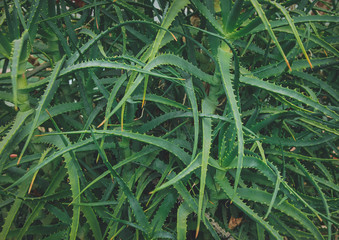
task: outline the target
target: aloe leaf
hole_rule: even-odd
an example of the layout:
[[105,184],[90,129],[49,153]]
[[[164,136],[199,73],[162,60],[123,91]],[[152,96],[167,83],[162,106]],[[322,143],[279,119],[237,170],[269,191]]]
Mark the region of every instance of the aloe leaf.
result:
[[93,233],[94,238],[95,240],[99,240],[103,239],[102,234],[100,229],[100,225],[96,215],[93,209],[92,210],[92,206],[86,206],[79,204],[81,206],[81,210],[86,218],[87,221]]
[[131,208],[132,208],[136,218],[141,227],[148,233],[150,232],[150,225],[146,216],[143,210],[139,204],[139,203],[129,188],[119,175],[113,168],[109,161],[108,161],[107,157],[105,153],[99,145],[94,135],[93,130],[92,132],[92,138],[98,149],[99,153],[101,156],[106,166],[110,172],[114,177],[120,186],[127,197],[129,201]]
[[220,47],[218,51],[219,66],[221,74],[223,84],[226,94],[228,100],[230,105],[235,122],[236,129],[237,133],[238,143],[238,167],[235,182],[234,193],[236,192],[237,186],[239,182],[241,170],[243,162],[244,150],[244,143],[242,127],[242,123],[235,96],[233,91],[232,84],[230,77],[230,72],[229,68],[232,54],[222,49]]
[[16,194],[16,197],[12,206],[8,213],[6,218],[3,223],[2,227],[2,231],[0,233],[0,238],[3,239],[7,239],[8,234],[16,216],[20,208],[23,201],[22,198],[23,197],[25,196],[29,187],[29,183],[28,181],[23,184],[20,185]]
[[187,219],[188,215],[192,213],[192,211],[185,201],[179,207],[177,213],[177,238],[178,240],[182,240],[186,239],[187,227]]
[[335,135],[324,135],[326,136],[311,139],[305,140],[301,139],[297,141],[296,141],[293,139],[273,137],[266,137],[261,140],[266,143],[275,145],[280,146],[300,147],[315,146],[328,142],[330,142],[337,138]]
[[[103,124],[107,122],[107,118],[108,120],[112,115],[116,113],[117,110],[123,106],[123,105],[132,94],[142,81],[144,77],[145,76],[140,75],[139,74],[133,83],[125,93],[125,95],[110,113],[105,115],[105,119],[98,127],[102,126]],[[166,55],[161,55],[155,58],[144,67],[144,70],[149,71],[157,66],[164,64],[171,64],[175,62],[171,61],[170,62],[163,57],[161,57]],[[188,70],[190,73],[195,71],[193,70],[198,68],[194,67],[193,69],[190,67],[194,66],[192,64],[188,64],[189,68],[188,68],[184,70]],[[187,63],[184,65],[187,65],[188,61],[183,61]],[[173,57],[175,58],[173,59],[179,59],[177,58]],[[169,58],[172,56],[168,56]],[[210,75],[204,74],[208,76]],[[214,83],[214,81],[211,82]]]
[[[187,165],[190,163],[190,158],[188,154],[177,145],[171,142],[158,137],[151,136],[135,133],[125,131],[113,130],[96,130],[92,132],[99,134],[112,135],[124,137],[143,142],[159,147],[170,152],[176,156],[184,163]],[[85,131],[80,131],[83,132]]]
[[39,23],[47,21],[55,20],[69,16],[76,13],[81,12],[85,10],[93,7],[103,5],[107,3],[103,1],[100,2],[96,2],[89,4],[87,4],[82,7],[59,14],[49,18],[44,19],[38,22]]
[[[66,53],[67,57],[69,57],[69,59],[72,55],[72,51],[65,38],[63,34],[58,28],[58,27],[55,23],[51,21],[47,21],[48,29],[49,30],[53,31],[52,36],[54,35],[54,37],[56,36],[60,42],[60,43],[63,48],[63,49]],[[44,18],[46,17],[44,13],[45,12],[40,12],[41,16]]]
[[25,74],[26,68],[26,63],[28,56],[27,50],[28,46],[28,31],[26,30],[22,35],[22,37],[13,41],[13,46],[11,58],[12,58],[11,77],[12,81],[13,95],[13,100],[16,110],[19,103],[20,107],[20,111],[25,111],[29,110],[28,95],[19,93],[19,89],[25,88],[27,85]]
[[283,153],[285,155],[283,156],[289,157],[306,161],[318,162],[325,161],[330,161],[334,163],[335,163],[335,159],[327,158],[320,158],[309,156],[304,155],[291,152],[286,151],[280,152],[272,150],[266,150],[266,152],[267,154],[278,155],[278,156]]
[[[113,169],[117,169],[127,164],[128,163],[135,161],[137,161],[141,158],[155,151],[154,147],[147,147],[142,150],[125,159],[117,164],[113,166]],[[106,171],[96,178],[83,189],[82,190],[79,194],[80,195],[76,196],[73,200],[77,198],[93,185],[98,182],[110,173],[108,169],[107,171]]]
[[[212,120],[208,118],[206,118],[202,120],[203,141],[201,167],[200,187],[199,191],[198,214],[197,226],[196,231],[196,238],[197,238],[200,228],[200,224],[202,216],[204,215],[203,204],[205,190],[207,170],[209,156],[212,143]],[[216,107],[216,103],[208,97],[202,101],[202,113],[206,114],[210,114],[214,113]]]
[[158,56],[153,60],[154,61],[149,62],[148,67],[151,69],[163,65],[173,65],[200,79],[206,82],[211,84],[215,84],[215,81],[212,75],[210,75],[202,71],[202,70],[195,66],[191,63],[178,56],[171,54],[163,54]]
[[[80,33],[81,34],[85,34],[93,38],[95,38],[97,35],[92,31],[88,29],[85,28],[81,30]],[[101,42],[99,41],[97,41],[97,46],[99,50],[103,57],[107,58],[107,56],[103,48],[103,46]]]
[[33,35],[34,36],[36,35],[31,33],[37,31],[33,28],[36,28],[38,25],[36,22],[38,18],[39,14],[38,14],[41,7],[40,0],[34,0],[34,1],[30,9],[30,13],[29,18],[27,22],[27,28],[31,35],[31,39]]
[[[325,49],[334,54],[334,56],[338,58],[339,56],[339,50],[337,49],[329,43],[323,39],[316,36],[312,34],[309,36],[309,40],[324,48]],[[286,27],[279,27],[281,28],[276,28],[275,31],[280,32],[284,32],[293,34],[292,30],[290,28]],[[302,35],[302,31],[300,30],[298,30],[299,35]]]
[[150,61],[154,59],[155,56],[159,49],[161,43],[166,32],[162,30],[163,29],[168,29],[176,17],[179,11],[189,4],[189,0],[174,0],[167,12],[162,22],[161,27],[163,28],[158,31],[158,32],[156,37],[153,43],[151,56],[149,58]]
[[333,98],[338,100],[339,98],[339,93],[333,89],[334,88],[327,83],[328,82],[323,81],[311,74],[309,74],[305,72],[297,71],[293,71],[291,74],[302,79],[312,83],[320,87],[332,96]]
[[198,111],[197,100],[195,95],[193,83],[193,79],[192,78],[188,78],[185,82],[185,89],[186,91],[192,107],[193,118],[194,126],[194,138],[192,156],[192,160],[195,158],[198,147],[199,133],[199,122]]
[[[316,176],[312,174],[310,174],[312,177],[314,179],[319,183],[322,185],[326,186],[327,188],[332,189],[335,191],[339,191],[339,188],[337,184],[333,183],[333,181],[328,181],[320,177]],[[305,176],[303,173],[303,172],[288,164],[286,164],[286,168],[291,171],[298,174],[298,175],[306,177]],[[282,164],[282,161],[277,159],[278,158],[272,158],[274,161],[280,164]],[[308,206],[307,202],[305,205]],[[333,223],[333,220],[329,220],[332,221]],[[288,185],[287,188],[289,188]],[[319,215],[321,215],[320,213]],[[325,217],[326,219],[326,216]]]
[[[12,127],[10,131],[7,133],[6,137],[4,137],[0,143],[0,157],[3,154],[8,144],[12,141],[13,141],[16,135],[20,130],[20,129],[25,122],[26,118],[30,116],[33,112],[33,110],[29,110],[31,111],[20,112],[22,111],[18,112]],[[4,162],[1,162],[0,168],[1,172],[4,165]]]
[[[32,211],[27,217],[24,225],[17,236],[17,239],[21,240],[29,228],[30,226],[38,216],[40,212],[44,207],[46,203],[47,202],[41,201],[39,201]],[[60,185],[60,184],[63,180],[66,174],[66,169],[64,168],[60,168],[58,172],[54,175],[54,178],[53,178],[44,194],[44,197],[49,195],[55,192],[55,191]]]
[[[107,102],[106,99],[104,99],[98,103],[88,117],[86,122],[83,128],[84,129],[88,129],[93,122],[96,118],[102,109],[106,106]],[[80,135],[79,139],[77,140],[79,141],[83,139],[84,135]]]
[[26,141],[24,146],[21,151],[21,153],[18,160],[19,165],[20,161],[24,154],[33,135],[34,131],[38,125],[37,124],[40,117],[40,115],[44,108],[48,107],[47,106],[51,101],[56,91],[59,86],[61,79],[57,79],[60,72],[63,64],[65,60],[65,55],[56,65],[54,69],[50,78],[50,81],[46,89],[44,94],[39,102],[39,105],[37,109],[36,108],[35,116],[33,121],[31,130]]
[[[79,164],[73,151],[71,151],[63,156],[65,160],[66,166],[72,193],[72,198],[75,198],[75,196],[79,195],[80,189],[80,181],[79,172],[81,172]],[[76,239],[78,230],[80,225],[80,205],[74,205],[73,210],[72,223],[70,227],[70,232],[69,239],[74,240]],[[59,149],[64,148],[71,145],[70,140],[62,134],[58,136],[59,139],[55,138],[54,143]],[[54,126],[58,133],[62,133],[60,129],[52,117],[51,115],[50,118]],[[76,204],[81,202],[80,198],[75,199]],[[42,164],[38,164],[38,166],[40,165]]]
[[[246,156],[245,157],[246,161],[244,161],[244,168],[254,168],[258,170],[268,178],[272,183],[274,182],[276,178],[276,174],[262,161],[254,157]],[[335,222],[331,219],[324,215],[320,213],[311,206],[296,192],[285,182],[281,180],[281,190],[286,194],[294,201],[299,201],[301,202],[309,209],[319,218],[319,215],[323,217],[332,222]],[[313,178],[322,183],[327,185],[328,186],[332,184],[327,182],[328,181],[321,180],[321,178],[313,176]],[[231,165],[226,168],[236,168],[236,161],[233,161]],[[333,184],[332,187],[334,187],[335,188]]]
[[14,0],[15,7],[16,7],[19,18],[22,25],[25,30],[27,29],[27,26],[25,21],[24,18],[21,7],[19,0]]
[[[292,205],[286,201],[281,202],[277,199],[280,204],[275,203],[274,208],[275,208],[288,215],[298,221],[311,232],[316,239],[323,239],[323,237],[312,221],[307,218],[306,215],[297,208]],[[257,189],[245,189],[241,188],[243,189],[239,189],[239,197],[269,205],[271,194],[268,193]]]
[[305,49],[301,40],[298,32],[294,24],[294,22],[292,18],[290,16],[288,12],[283,6],[276,2],[272,1],[270,1],[270,3],[277,7],[283,14],[288,22],[295,37],[299,46],[308,62],[311,68],[313,68]]
[[68,214],[64,209],[61,209],[51,204],[46,203],[44,207],[52,214],[62,222],[66,224],[71,224],[71,219]]
[[275,188],[273,193],[272,198],[270,202],[269,207],[265,215],[264,219],[266,219],[269,215],[274,204],[276,200],[277,196],[280,186],[281,178],[278,170],[273,164],[269,164],[271,168],[275,171],[276,175],[276,179]]
[[[233,189],[230,185],[227,179],[223,179],[223,180],[217,178],[216,180],[222,189],[229,198],[231,198],[233,203],[239,208],[249,217],[266,229],[267,232],[275,238],[278,239],[282,240],[283,238],[278,232],[278,231],[273,228],[270,224],[265,221],[239,198],[238,195],[234,194],[234,190]],[[240,191],[241,189],[237,190]]]
[[159,239],[173,239],[173,240],[177,239],[174,234],[169,233],[171,232],[163,231],[158,231],[154,233],[153,236],[154,238]]
[[[72,159],[68,153],[73,150],[85,145],[92,141],[93,141],[91,138],[90,140],[84,141],[77,144],[68,146],[46,158],[44,161],[31,169],[23,176],[13,183],[6,189],[9,189],[21,183],[33,175],[37,171],[54,160],[58,157],[66,154],[65,157],[67,161],[66,164],[70,180],[73,198],[79,194],[80,190],[79,184],[78,167],[74,164]],[[79,226],[80,208],[79,204],[73,207],[73,216],[71,228],[70,238],[75,240],[78,227]],[[80,199],[75,202],[80,204]]]
[[174,184],[182,179],[195,170],[199,167],[201,166],[201,157],[199,153],[196,158],[184,169],[173,178],[167,182],[158,187],[151,192],[153,193],[157,192]]
[[12,47],[8,38],[8,37],[1,32],[0,33],[0,53],[5,57],[8,59],[10,58],[11,52]]
[[161,230],[164,224],[169,213],[172,209],[173,208],[176,201],[176,196],[173,192],[169,192],[163,201],[153,219],[151,223],[151,227],[152,231],[156,232]]
[[261,5],[262,4],[259,4],[257,0],[251,0],[251,2],[255,8],[264,25],[265,25],[265,29],[267,30],[273,41],[277,47],[280,53],[284,59],[290,71],[292,71],[288,60],[283,50],[276,37],[268,20],[266,17],[265,13],[262,8]]
[[154,20],[149,17],[150,16],[145,15],[142,11],[137,11],[139,10],[127,2],[125,1],[116,1],[113,3],[121,7],[130,12],[131,12],[137,16],[141,19],[145,20],[146,21],[152,22]]
[[[97,202],[91,202],[85,203],[83,202],[77,205],[83,206],[94,207],[98,207],[108,205],[115,205],[119,202],[115,201],[101,201]],[[107,170],[108,173],[106,174],[107,176],[110,172]]]
[[153,94],[148,94],[144,96],[140,95],[137,95],[132,97],[133,100],[141,100],[145,99],[147,101],[159,103],[169,106],[177,108],[181,110],[188,110],[188,107],[173,100]]
[[[176,17],[179,11],[189,4],[189,0],[174,0],[163,19],[161,26],[164,29],[168,29]],[[157,53],[160,48],[160,45],[164,37],[166,32],[161,29],[159,29],[156,37],[153,43],[151,53],[147,60],[148,60],[148,62],[152,61],[155,57]],[[142,107],[143,105],[144,107],[146,91],[148,82],[148,76],[146,76],[144,84],[143,99]],[[123,118],[124,108],[123,106],[122,112],[122,116]],[[176,40],[175,36],[171,33],[175,40]],[[127,88],[126,92],[129,89]]]
[[[49,152],[50,152],[52,148],[47,148],[43,153],[38,161],[38,164],[42,162],[46,157]],[[32,187],[34,183],[34,181],[38,173],[38,172],[39,171],[35,172],[32,178],[32,179],[28,192],[28,194],[30,194]]]
[[[325,58],[322,58],[312,59],[313,64],[313,67],[322,67],[334,65],[338,63],[338,58],[336,57],[329,57]],[[308,68],[307,63],[307,61],[303,60],[296,60],[298,61],[294,61],[293,66],[295,70],[302,70]]]
[[133,223],[129,221],[127,221],[120,219],[115,218],[112,214],[108,213],[106,214],[110,215],[112,220],[115,221],[119,222],[128,226],[132,227],[145,233],[146,235],[147,233],[147,229],[145,229],[140,223],[140,225]]
[[327,116],[329,116],[337,120],[339,120],[339,115],[319,103],[315,102],[309,98],[293,90],[276,85],[265,81],[254,78],[245,77],[241,77],[240,80],[243,83],[261,88],[284,96],[290,97],[310,106],[322,112]]
[[175,77],[169,77],[169,76],[153,72],[130,65],[124,64],[125,63],[112,62],[105,60],[91,60],[93,61],[89,61],[73,65],[63,69],[60,73],[60,77],[64,76],[79,70],[89,68],[104,68],[121,69],[134,71],[150,75],[167,79],[179,79]]
[[[305,15],[307,16],[302,16],[294,17],[293,20],[294,24],[302,23],[315,22],[337,22],[339,21],[339,17],[338,16],[324,15]],[[276,28],[284,26],[289,25],[289,23],[287,19],[281,19],[274,21],[270,21],[270,23],[272,28]],[[265,26],[263,25],[259,25],[249,33],[251,34],[262,31],[265,31]]]
[[232,32],[235,28],[235,26],[239,17],[244,0],[236,0],[233,6],[231,11],[228,16],[227,21],[227,23],[225,27],[226,31],[226,33]]
[[[126,79],[126,78],[123,74],[116,82],[116,83],[113,88],[109,96],[106,107],[105,115],[105,119],[107,119],[110,117],[109,115],[111,111],[114,101],[118,92],[118,91]],[[106,130],[108,126],[108,121],[105,121],[104,126],[104,130]],[[101,141],[100,146],[102,147],[104,143],[105,138],[104,135]],[[98,154],[97,161],[98,161],[99,156]],[[84,135],[81,135],[81,139],[83,136]],[[99,126],[103,124],[101,122],[101,124]]]
[[318,122],[308,119],[304,118],[300,118],[299,120],[313,126],[323,130],[334,134],[339,136],[339,131],[335,129],[330,128],[327,126]]
[[97,35],[92,39],[90,40],[80,48],[78,52],[76,52],[71,56],[69,58],[66,63],[66,66],[70,66],[75,64],[74,63],[78,60],[80,56],[90,49],[94,44],[105,36],[114,31],[126,25],[135,24],[139,23],[140,24],[145,24],[153,26],[158,28],[162,28],[160,26],[156,24],[151,22],[141,21],[135,20],[137,21],[126,21],[123,23],[119,24],[104,31]]
[[192,2],[203,16],[207,19],[216,30],[221,34],[223,34],[223,29],[220,24],[215,18],[205,5],[200,2],[200,0],[192,0]]
[[178,118],[184,118],[193,116],[191,112],[175,111],[170,111],[172,112],[164,113],[164,114],[149,121],[145,123],[137,129],[137,132],[140,133],[145,133],[155,128],[164,122],[171,119]]
[[[265,66],[261,67],[252,72],[252,74],[258,77],[263,79],[268,78],[273,76],[277,76],[284,73],[285,67],[284,62],[280,62],[276,64],[272,64]],[[325,58],[322,58],[312,59],[312,66],[315,67],[323,67],[333,65],[338,63],[338,59],[335,57],[329,57]],[[294,71],[301,71],[310,67],[306,60],[295,60],[292,65]]]
[[[123,48],[122,53],[125,54],[127,49],[126,50],[127,41],[127,37],[126,28],[124,27],[121,28],[122,33],[123,43]],[[116,11],[118,17],[119,23],[123,23],[124,21],[124,20],[121,9],[116,5],[114,5],[114,7]],[[121,0],[120,2],[122,2]],[[132,9],[134,9],[133,7]]]
[[[186,204],[196,213],[198,212],[198,205],[195,200],[190,194],[182,182],[178,182],[173,185],[183,199]],[[155,170],[162,174],[163,174],[166,168],[165,164],[159,160],[155,160],[152,165],[151,167]],[[204,217],[203,223],[209,231],[214,239],[220,239],[218,235],[210,223],[206,218],[205,216],[201,216]],[[171,172],[165,177],[169,180],[176,176],[173,172]]]
[[[315,188],[318,193],[320,196],[323,203],[324,208],[328,218],[331,218],[331,214],[330,213],[328,204],[324,194],[321,189],[317,183],[312,177],[306,169],[298,160],[294,159],[293,158],[294,163],[298,166],[298,168],[302,170],[302,171]],[[328,238],[329,240],[331,239],[332,229],[331,231],[332,225],[332,224],[329,220],[327,225],[328,233]],[[315,226],[314,227],[315,229]]]
[[34,0],[30,7],[29,12],[30,12],[29,17],[27,21],[27,28],[29,32],[30,38],[30,42],[33,43],[34,41],[35,36],[36,36],[39,25],[37,24],[36,23],[40,16],[40,12],[43,4],[39,1],[41,0]]

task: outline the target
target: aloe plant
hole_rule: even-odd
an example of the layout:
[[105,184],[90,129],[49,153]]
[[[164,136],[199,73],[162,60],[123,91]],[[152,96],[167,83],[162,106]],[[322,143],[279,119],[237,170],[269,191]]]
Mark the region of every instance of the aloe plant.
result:
[[338,105],[337,68],[339,55],[336,1],[262,1],[254,0],[215,1],[198,0],[172,1],[156,0],[120,1],[16,0],[2,2],[0,41],[1,66],[0,83],[0,173],[1,239],[326,239],[334,239],[338,231]]

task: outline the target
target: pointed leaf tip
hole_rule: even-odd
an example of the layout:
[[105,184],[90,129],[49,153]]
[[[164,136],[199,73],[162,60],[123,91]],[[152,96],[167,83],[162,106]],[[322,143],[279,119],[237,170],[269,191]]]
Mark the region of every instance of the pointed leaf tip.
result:
[[287,58],[286,57],[285,55],[284,58],[284,59],[289,69],[289,71],[292,71],[291,67]]
[[21,155],[18,160],[17,163],[17,165],[19,165],[22,157],[22,155]]
[[313,69],[313,66],[308,56],[306,54],[306,58],[309,64],[311,69]]
[[199,230],[200,226],[198,226],[196,230],[195,240],[196,238],[197,240],[197,238],[199,234]]
[[170,33],[174,39],[176,42],[177,40],[177,39],[173,33],[171,31]]
[[106,122],[106,119],[105,119],[96,127],[99,128]]

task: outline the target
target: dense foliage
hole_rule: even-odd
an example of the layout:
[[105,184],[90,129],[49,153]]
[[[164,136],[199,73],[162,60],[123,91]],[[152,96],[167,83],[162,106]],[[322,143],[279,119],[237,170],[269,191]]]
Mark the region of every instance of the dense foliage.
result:
[[0,2],[2,8],[0,39],[1,74],[0,79],[0,226],[0,239],[261,239],[333,239],[338,236],[339,208],[338,163],[339,107],[338,79],[339,68],[337,0],[324,1],[294,0],[285,1],[243,0],[136,0],[132,1],[4,0]]

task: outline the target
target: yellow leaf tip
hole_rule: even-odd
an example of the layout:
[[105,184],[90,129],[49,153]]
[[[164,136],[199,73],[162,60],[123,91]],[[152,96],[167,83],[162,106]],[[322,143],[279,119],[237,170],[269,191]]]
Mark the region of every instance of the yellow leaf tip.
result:
[[198,228],[197,227],[196,232],[195,239],[197,239],[199,234],[199,225]]
[[106,119],[102,121],[97,127],[98,128],[100,128],[106,121]]
[[17,165],[19,165],[21,160],[22,156],[20,156],[17,162]]
[[176,42],[177,40],[177,39],[173,33],[171,31],[170,33],[174,39]]

